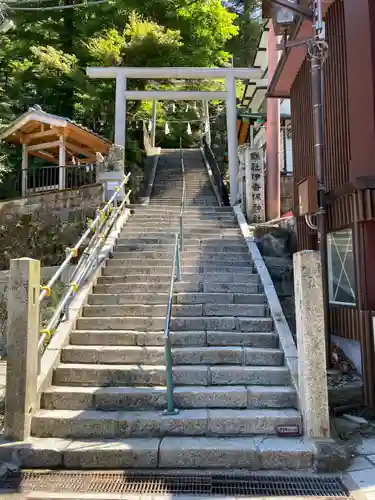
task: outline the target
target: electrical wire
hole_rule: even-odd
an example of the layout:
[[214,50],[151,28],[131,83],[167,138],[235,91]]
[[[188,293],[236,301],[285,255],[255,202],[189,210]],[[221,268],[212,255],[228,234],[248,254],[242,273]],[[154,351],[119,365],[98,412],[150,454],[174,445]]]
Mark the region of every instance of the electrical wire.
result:
[[67,5],[56,6],[38,7],[11,7],[7,6],[7,10],[10,11],[25,11],[23,12],[32,11],[51,11],[62,10],[80,7],[86,7],[100,4],[107,3],[110,1],[108,0],[96,0],[98,1],[90,2],[86,2],[77,4]]

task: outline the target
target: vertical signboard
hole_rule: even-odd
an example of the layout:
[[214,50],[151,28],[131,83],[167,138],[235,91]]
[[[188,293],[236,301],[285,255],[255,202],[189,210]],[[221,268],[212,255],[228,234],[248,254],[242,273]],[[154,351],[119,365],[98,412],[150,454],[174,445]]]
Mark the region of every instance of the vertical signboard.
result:
[[265,194],[264,171],[263,150],[259,148],[250,148],[249,151],[248,157],[250,165],[249,164],[248,173],[250,178],[249,187],[250,185],[249,193],[251,196],[251,210],[248,215],[249,219],[249,223],[253,222],[254,223],[265,222],[266,218],[265,209]]

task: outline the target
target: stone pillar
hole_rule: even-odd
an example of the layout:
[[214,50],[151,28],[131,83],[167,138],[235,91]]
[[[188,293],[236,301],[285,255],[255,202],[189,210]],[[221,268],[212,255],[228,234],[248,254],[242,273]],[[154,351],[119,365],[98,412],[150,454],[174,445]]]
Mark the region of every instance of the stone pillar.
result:
[[236,97],[236,89],[235,78],[232,76],[227,76],[226,83],[228,95],[227,96],[227,110],[226,114],[227,122],[228,159],[229,167],[230,193],[230,202],[232,207],[236,204],[238,193],[237,186],[238,164],[237,147],[238,149],[237,128],[237,120]]
[[126,79],[122,74],[118,74],[116,78],[116,84],[115,107],[115,137],[114,139],[115,145],[120,146],[125,154],[126,130],[126,94],[125,96],[126,88]]
[[31,417],[36,401],[38,366],[38,345],[40,325],[39,308],[40,280],[40,261],[27,258],[11,259],[8,295],[7,356],[7,370],[5,408],[5,438],[18,441],[27,439],[30,435]]
[[294,274],[298,360],[299,394],[300,408],[303,419],[304,435],[311,438],[330,438],[330,432],[326,364],[325,337],[322,281],[320,256],[319,252],[311,250],[304,250],[294,254]]

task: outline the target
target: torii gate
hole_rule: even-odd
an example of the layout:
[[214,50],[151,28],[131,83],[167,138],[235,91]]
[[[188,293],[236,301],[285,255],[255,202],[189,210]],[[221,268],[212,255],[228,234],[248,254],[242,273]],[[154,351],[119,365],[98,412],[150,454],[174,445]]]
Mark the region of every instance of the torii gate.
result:
[[[142,68],[132,67],[89,67],[86,74],[92,78],[116,79],[115,116],[115,144],[125,149],[126,125],[126,100],[190,100],[197,101],[226,100],[227,111],[226,115],[227,119],[228,154],[230,185],[230,199],[233,206],[237,197],[237,185],[238,163],[237,148],[238,144],[237,135],[236,89],[235,78],[250,80],[259,79],[261,75],[261,69],[253,68],[215,68],[183,67]],[[160,91],[156,90],[146,91],[128,91],[126,87],[127,78],[151,79],[225,79],[226,91]]]

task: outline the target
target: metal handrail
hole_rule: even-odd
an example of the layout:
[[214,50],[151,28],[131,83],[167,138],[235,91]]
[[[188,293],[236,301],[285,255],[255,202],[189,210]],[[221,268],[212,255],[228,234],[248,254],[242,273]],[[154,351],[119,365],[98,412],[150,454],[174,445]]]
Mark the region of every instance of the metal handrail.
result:
[[116,188],[115,192],[102,210],[97,210],[97,215],[73,248],[67,250],[67,255],[64,261],[56,272],[45,286],[41,286],[41,292],[39,296],[39,303],[41,303],[45,297],[49,297],[52,293],[52,289],[64,272],[68,271],[70,263],[73,258],[78,256],[78,250],[87,240],[92,232],[93,233],[87,245],[78,262],[73,276],[69,278],[68,290],[64,295],[57,306],[55,311],[47,326],[41,330],[38,345],[38,351],[41,354],[46,341],[51,339],[54,332],[61,319],[66,312],[72,298],[86,278],[90,270],[99,263],[99,253],[102,245],[106,239],[116,220],[128,203],[131,191],[128,192],[119,206],[117,204],[117,199],[123,188],[129,179],[130,174],[127,174],[121,184]]
[[182,136],[180,139],[180,158],[182,177],[182,192],[180,210],[179,220],[180,224],[180,251],[184,250],[183,249],[184,242],[183,219],[184,212],[185,206],[186,186],[185,183],[185,168],[183,151],[182,146]]
[[174,407],[173,375],[172,367],[173,363],[169,328],[170,330],[171,314],[172,314],[174,285],[175,281],[180,281],[181,277],[180,245],[180,236],[176,232],[174,246],[174,254],[172,266],[172,271],[168,297],[167,309],[164,330],[164,344],[165,352],[166,374],[167,400],[167,409],[163,412],[166,414],[177,414],[179,410]]

